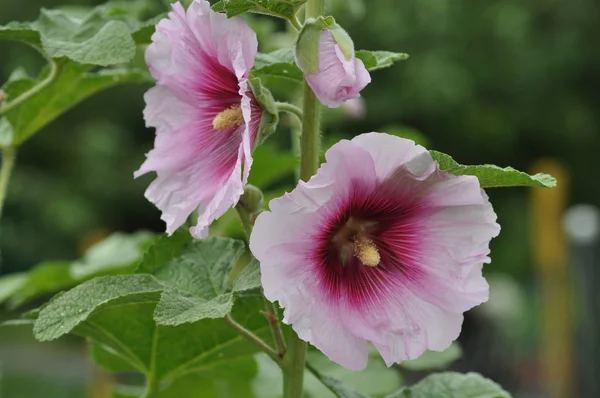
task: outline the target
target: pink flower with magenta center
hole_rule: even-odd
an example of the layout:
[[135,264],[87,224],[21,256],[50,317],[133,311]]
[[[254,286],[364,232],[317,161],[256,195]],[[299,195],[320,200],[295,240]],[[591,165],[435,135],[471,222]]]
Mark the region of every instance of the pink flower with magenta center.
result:
[[482,266],[489,261],[489,241],[499,233],[496,216],[475,176],[455,176],[439,169],[427,150],[411,141],[382,133],[371,133],[337,143],[326,154],[327,161],[308,183],[300,183],[296,190],[270,202],[271,211],[262,213],[257,219],[249,246],[260,263],[265,296],[272,301],[278,301],[285,310],[284,321],[291,324],[300,337],[316,346],[332,360],[350,369],[359,370],[367,365],[369,340],[379,350],[387,365],[418,357],[426,350],[445,350],[460,333],[464,312],[488,300],[488,285],[482,275]]
[[224,14],[213,13],[207,0],[195,0],[186,12],[180,3],[175,3],[167,18],[159,22],[146,53],[146,61],[157,84],[145,94],[146,107],[144,114],[147,126],[156,128],[155,146],[147,155],[147,159],[136,173],[136,177],[154,170],[158,176],[147,189],[145,196],[160,209],[169,234],[174,232],[194,210],[198,209],[197,225],[190,230],[195,237],[206,237],[210,223],[222,215],[239,200],[248,177],[252,161],[251,153],[261,120],[262,110],[249,88],[247,79],[257,51],[257,37],[241,17],[227,18]]

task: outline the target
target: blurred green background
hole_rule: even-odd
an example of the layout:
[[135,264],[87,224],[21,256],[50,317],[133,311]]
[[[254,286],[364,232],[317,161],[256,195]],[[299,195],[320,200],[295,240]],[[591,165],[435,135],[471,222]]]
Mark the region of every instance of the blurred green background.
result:
[[[417,138],[431,149],[442,150],[464,164],[493,163],[529,171],[537,159],[550,158],[564,166],[565,179],[558,181],[567,206],[578,203],[600,204],[599,168],[596,158],[600,150],[600,3],[593,0],[556,1],[552,0],[329,0],[327,8],[350,33],[357,49],[384,50],[410,53],[410,59],[385,70],[372,73],[373,82],[363,91],[364,115],[351,117],[346,109],[325,112],[324,135],[327,144],[368,131],[384,131]],[[107,90],[89,99],[55,121],[20,148],[1,226],[1,274],[25,270],[45,260],[76,259],[92,243],[114,231],[163,230],[158,211],[142,195],[152,176],[134,180],[132,176],[153,144],[154,132],[144,127],[142,96],[148,85],[125,85]],[[492,300],[468,316],[461,340],[466,356],[454,365],[459,370],[477,370],[503,384],[518,397],[585,397],[580,367],[599,365],[580,362],[576,343],[566,356],[550,360],[566,363],[559,376],[566,380],[568,395],[547,385],[544,354],[544,281],[532,250],[538,228],[550,228],[554,225],[531,225],[532,211],[541,199],[525,189],[488,190],[503,231],[492,243],[492,264],[486,267],[492,287]],[[1,397],[85,397],[86,386],[94,373],[81,354],[81,344],[75,339],[55,345],[33,343],[24,331],[0,331]],[[294,122],[284,117],[279,130],[258,155],[251,177],[273,196],[293,187],[293,158],[283,155],[290,145],[289,127]],[[36,19],[41,7],[98,5],[100,0],[2,0],[0,23]],[[36,76],[44,61],[34,50],[18,43],[0,41],[0,82],[4,82],[14,68],[21,67]],[[258,33],[263,53],[293,43],[284,22],[252,16],[248,20]],[[573,246],[568,259],[557,259],[570,276],[577,265],[577,253],[598,246],[594,241],[585,247]],[[576,319],[569,321],[576,330],[579,317],[597,317],[600,297],[592,314],[581,313],[579,304],[567,307]],[[212,231],[242,235],[228,215]],[[168,1],[146,1],[148,18],[166,10]],[[293,86],[273,92],[276,97],[289,100]],[[551,294],[571,296],[570,290],[555,286]],[[576,340],[575,333],[559,337],[566,341]],[[598,264],[595,256],[581,261]],[[66,363],[64,367],[53,362],[58,358]]]

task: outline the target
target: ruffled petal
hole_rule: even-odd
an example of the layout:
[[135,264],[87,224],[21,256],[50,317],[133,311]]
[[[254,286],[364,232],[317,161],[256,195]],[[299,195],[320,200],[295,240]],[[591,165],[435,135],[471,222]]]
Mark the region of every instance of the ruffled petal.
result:
[[421,179],[426,177],[435,171],[436,167],[429,153],[424,147],[417,145],[412,141],[388,134],[374,132],[362,134],[352,139],[360,147],[369,152],[375,162],[376,174],[379,179],[384,180],[389,177],[400,168],[410,170],[412,174]]
[[[145,95],[146,105],[144,116],[148,127],[156,127],[155,148],[147,154],[147,159],[135,176],[152,171],[157,171],[157,178],[148,188],[145,196],[163,212],[161,217],[167,224],[167,232],[172,233],[183,223],[194,209],[198,209],[198,224],[190,230],[195,237],[206,237],[210,224],[238,202],[248,177],[252,161],[251,153],[262,114],[260,107],[254,101],[247,82],[247,77],[253,65],[257,49],[256,35],[240,17],[228,18],[211,10],[207,0],[195,0],[186,11],[180,3],[175,3],[167,18],[159,22],[146,53],[146,61],[158,84]],[[212,122],[219,113],[238,105],[242,110],[244,125],[215,130]]]

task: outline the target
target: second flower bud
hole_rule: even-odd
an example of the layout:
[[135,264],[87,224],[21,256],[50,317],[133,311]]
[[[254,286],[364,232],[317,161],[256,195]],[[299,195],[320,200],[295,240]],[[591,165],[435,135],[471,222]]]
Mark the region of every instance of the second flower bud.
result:
[[308,20],[299,34],[296,45],[296,62],[305,75],[307,81],[313,91],[322,103],[331,108],[336,108],[346,101],[360,96],[360,91],[372,80],[362,61],[355,57],[354,46],[352,40],[346,31],[338,25],[332,17],[320,17],[316,19]]

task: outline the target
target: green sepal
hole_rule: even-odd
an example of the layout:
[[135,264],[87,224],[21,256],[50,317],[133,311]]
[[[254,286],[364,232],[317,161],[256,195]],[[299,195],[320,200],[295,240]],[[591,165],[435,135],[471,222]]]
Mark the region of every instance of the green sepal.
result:
[[279,119],[276,103],[270,91],[262,85],[260,79],[251,75],[248,79],[249,85],[255,98],[261,106],[262,110],[261,120],[253,150],[259,145],[274,132],[275,132]]
[[296,43],[296,61],[300,69],[306,74],[319,72],[319,45],[321,33],[324,29],[328,29],[339,46],[346,59],[349,60],[354,56],[354,45],[352,40],[346,31],[338,24],[332,16],[325,17],[321,16],[315,19],[311,19],[307,20],[299,34]]
[[295,51],[296,63],[300,69],[304,74],[319,73],[319,47],[320,35],[323,28],[319,26],[313,21],[308,21],[303,27],[298,36],[295,47]]
[[238,205],[242,207],[249,215],[253,215],[261,211],[264,207],[264,197],[262,191],[257,187],[248,183],[244,188],[244,192],[240,198]]

